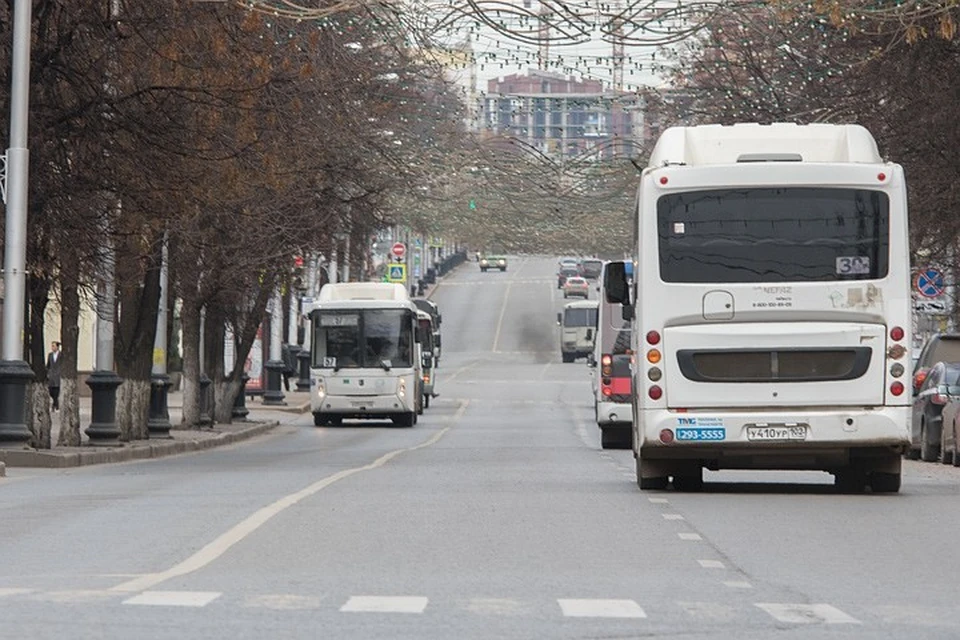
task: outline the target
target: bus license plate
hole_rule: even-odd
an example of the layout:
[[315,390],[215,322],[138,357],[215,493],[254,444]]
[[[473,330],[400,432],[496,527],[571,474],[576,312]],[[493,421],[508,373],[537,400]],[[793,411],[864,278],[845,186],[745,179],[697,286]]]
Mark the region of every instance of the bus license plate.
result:
[[766,425],[768,426],[749,426],[746,428],[747,438],[750,441],[804,441],[807,437],[807,426],[801,426]]

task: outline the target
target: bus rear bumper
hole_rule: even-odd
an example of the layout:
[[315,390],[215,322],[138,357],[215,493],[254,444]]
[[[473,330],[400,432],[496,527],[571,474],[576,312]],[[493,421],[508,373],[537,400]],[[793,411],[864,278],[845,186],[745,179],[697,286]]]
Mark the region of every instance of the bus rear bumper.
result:
[[795,469],[832,470],[849,465],[852,460],[898,456],[910,446],[909,424],[911,407],[855,408],[839,408],[830,411],[764,412],[699,412],[679,413],[666,410],[643,411],[639,427],[640,458],[652,460],[698,460],[702,466],[713,469]]
[[596,418],[599,426],[606,427],[630,426],[632,424],[633,412],[631,403],[609,402],[599,401],[597,404],[597,414]]

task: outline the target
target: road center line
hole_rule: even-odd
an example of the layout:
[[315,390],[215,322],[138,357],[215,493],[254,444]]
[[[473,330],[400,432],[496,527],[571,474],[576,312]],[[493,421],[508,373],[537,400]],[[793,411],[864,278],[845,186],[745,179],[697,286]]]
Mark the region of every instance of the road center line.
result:
[[381,467],[394,458],[402,454],[429,447],[437,442],[456,424],[461,420],[469,404],[469,399],[461,403],[450,424],[439,431],[426,441],[418,445],[388,452],[373,462],[366,465],[344,470],[313,483],[266,506],[261,508],[184,560],[163,572],[144,575],[108,589],[113,592],[134,592],[148,590],[167,580],[194,572],[210,564],[281,512],[333,484],[352,475]]
[[494,338],[492,351],[496,353],[498,350],[498,346],[503,322],[509,299],[510,292],[512,287],[512,282],[508,282],[501,311],[499,315]]

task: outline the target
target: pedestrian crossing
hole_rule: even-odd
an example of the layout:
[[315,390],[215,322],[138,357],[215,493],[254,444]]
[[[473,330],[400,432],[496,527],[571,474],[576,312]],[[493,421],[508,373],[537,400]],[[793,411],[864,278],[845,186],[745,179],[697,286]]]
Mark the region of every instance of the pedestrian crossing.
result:
[[[107,590],[70,590],[48,591],[28,588],[4,587],[0,589],[0,607],[32,602],[68,606],[118,606],[132,611],[139,607],[178,609],[200,609],[218,607],[240,608],[244,610],[303,611],[333,615],[470,615],[500,617],[536,616],[551,615],[559,619],[634,620],[654,623],[660,620],[675,620],[679,613],[693,619],[723,621],[751,620],[756,623],[764,619],[783,625],[798,626],[821,624],[826,625],[899,624],[912,618],[904,612],[910,607],[902,603],[886,605],[875,603],[859,606],[852,612],[827,603],[752,602],[735,600],[717,601],[653,601],[643,604],[632,598],[590,598],[564,597],[556,599],[491,597],[454,598],[446,596],[436,599],[421,594],[401,595],[350,594],[337,599],[329,594],[235,594],[213,591],[149,590],[134,594]],[[749,588],[748,582],[728,585]]]

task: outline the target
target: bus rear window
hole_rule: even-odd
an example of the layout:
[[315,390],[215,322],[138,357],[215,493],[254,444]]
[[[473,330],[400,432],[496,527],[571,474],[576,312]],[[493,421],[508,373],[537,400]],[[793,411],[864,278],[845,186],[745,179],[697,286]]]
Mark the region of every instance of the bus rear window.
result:
[[711,190],[665,195],[658,200],[658,230],[660,274],[663,281],[677,283],[799,282],[879,279],[887,276],[889,256],[889,200],[885,193],[866,189],[804,188],[744,188]]
[[598,310],[595,308],[569,308],[564,311],[563,326],[568,327],[597,327],[597,322]]

